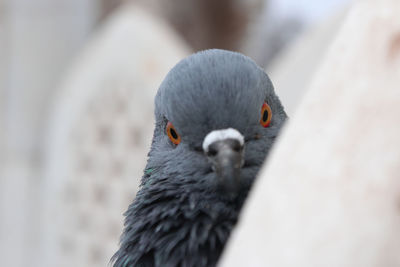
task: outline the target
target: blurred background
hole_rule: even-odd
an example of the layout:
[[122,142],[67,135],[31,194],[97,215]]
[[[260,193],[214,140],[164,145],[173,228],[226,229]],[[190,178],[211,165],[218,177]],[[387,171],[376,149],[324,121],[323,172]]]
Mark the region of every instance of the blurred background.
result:
[[170,68],[190,53],[209,48],[219,48],[239,51],[251,57],[267,70],[289,114],[293,114],[312,74],[318,66],[348,7],[350,0],[217,0],[125,0],[0,0],[0,249],[2,266],[106,266],[112,254],[116,251],[123,224],[123,213],[133,199],[145,164],[153,127],[153,98],[160,83]]

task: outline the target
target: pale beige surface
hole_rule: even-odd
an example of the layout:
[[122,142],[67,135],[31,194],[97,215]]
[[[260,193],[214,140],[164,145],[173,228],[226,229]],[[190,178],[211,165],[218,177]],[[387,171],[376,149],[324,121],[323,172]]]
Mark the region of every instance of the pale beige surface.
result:
[[294,113],[296,109],[303,97],[315,72],[320,66],[346,14],[347,10],[341,10],[308,29],[302,34],[280,54],[275,59],[266,70],[268,74],[273,82],[276,91],[285,107],[287,114],[291,117]]
[[0,260],[0,265],[9,267],[32,266],[41,259],[36,250],[40,245],[40,236],[37,230],[39,224],[40,208],[37,197],[41,195],[42,174],[41,170],[44,127],[48,119],[48,110],[56,85],[73,56],[85,41],[96,20],[97,0],[0,0]]
[[44,212],[42,226],[43,244],[41,266],[105,266],[117,249],[124,219],[122,214],[134,198],[139,181],[142,175],[153,132],[153,100],[156,92],[165,75],[177,62],[188,54],[186,47],[165,23],[132,5],[121,8],[106,23],[80,56],[63,84],[52,111],[52,117],[47,137],[43,197]]
[[242,219],[229,244],[220,266],[305,266],[364,266],[400,266],[400,138],[399,116],[400,112],[400,3],[396,0],[372,1],[359,1],[350,11],[302,103],[288,125],[262,173],[246,206]]

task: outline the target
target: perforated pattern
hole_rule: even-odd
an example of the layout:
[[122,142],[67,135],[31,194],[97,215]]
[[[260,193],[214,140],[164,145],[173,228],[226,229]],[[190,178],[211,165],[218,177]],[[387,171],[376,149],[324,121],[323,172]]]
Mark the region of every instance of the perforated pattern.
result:
[[119,237],[122,232],[124,218],[122,214],[135,197],[137,187],[143,172],[153,133],[153,100],[158,87],[170,68],[186,55],[185,50],[172,31],[165,27],[164,23],[133,6],[119,10],[82,54],[72,73],[65,82],[55,109],[46,162],[45,184],[43,233],[44,243],[42,266],[72,266],[76,267],[105,266],[118,248]]
[[68,175],[67,182],[62,192],[60,207],[63,207],[62,215],[65,220],[63,229],[59,232],[60,248],[66,258],[82,260],[84,258],[87,262],[71,263],[83,266],[96,266],[103,265],[108,262],[111,256],[117,249],[116,244],[122,231],[123,213],[134,198],[139,179],[145,165],[146,155],[150,142],[150,136],[152,125],[152,113],[144,112],[138,116],[136,104],[138,96],[133,95],[134,91],[127,87],[113,88],[104,89],[92,100],[77,123],[76,131],[70,135],[70,147],[71,171]]

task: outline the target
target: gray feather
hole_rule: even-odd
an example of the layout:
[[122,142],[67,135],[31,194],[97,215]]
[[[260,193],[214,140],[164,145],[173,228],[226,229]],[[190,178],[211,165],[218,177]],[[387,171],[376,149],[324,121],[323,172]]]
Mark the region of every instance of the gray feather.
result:
[[[250,59],[238,53],[214,49],[197,53],[181,61],[170,71],[161,85],[155,98],[155,115],[156,121],[152,145],[139,192],[126,213],[125,229],[121,239],[121,246],[113,258],[114,266],[215,266],[232,229],[237,222],[240,210],[254,180],[287,116],[275,92],[268,75]],[[230,128],[238,129],[245,139],[244,165],[241,172],[241,189],[237,196],[233,198],[218,190],[216,174],[211,169],[210,164],[201,149],[202,140],[211,130]],[[272,108],[272,120],[269,128],[264,128],[260,125],[261,107],[265,100]],[[165,131],[167,121],[171,121],[181,137],[181,143],[176,146],[169,139]]]

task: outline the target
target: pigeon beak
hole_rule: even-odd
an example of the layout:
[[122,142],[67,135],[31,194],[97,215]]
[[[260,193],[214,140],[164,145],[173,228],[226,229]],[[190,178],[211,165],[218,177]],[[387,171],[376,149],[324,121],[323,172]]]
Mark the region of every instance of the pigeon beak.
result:
[[224,130],[213,131],[208,134],[204,140],[203,145],[203,149],[212,165],[212,168],[216,173],[218,177],[218,185],[225,191],[235,194],[240,187],[240,172],[244,162],[243,158],[244,148],[244,138],[237,130],[229,128]]

